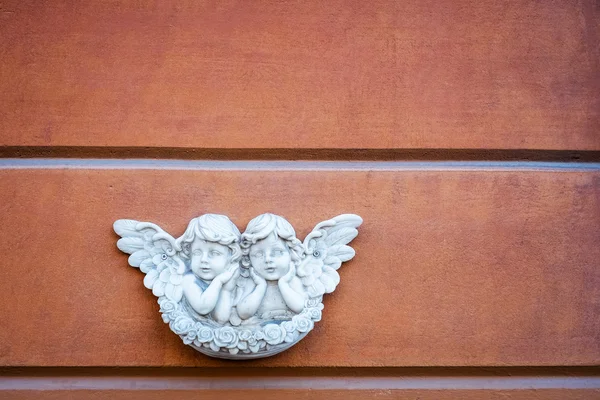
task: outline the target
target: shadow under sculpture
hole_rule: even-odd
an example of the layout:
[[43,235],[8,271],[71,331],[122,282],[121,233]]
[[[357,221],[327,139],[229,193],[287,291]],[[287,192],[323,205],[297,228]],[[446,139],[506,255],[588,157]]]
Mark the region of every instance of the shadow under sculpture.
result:
[[232,359],[247,359],[271,356],[289,348],[306,336],[321,318],[323,294],[333,292],[340,281],[338,270],[342,263],[353,258],[356,252],[348,245],[357,235],[362,220],[358,215],[346,214],[318,223],[302,243],[296,236],[295,231],[287,219],[267,212],[251,220],[243,234],[225,215],[205,214],[191,220],[184,234],[176,239],[153,223],[122,219],[114,222],[114,230],[122,238],[117,241],[118,249],[130,255],[128,263],[145,273],[144,284],[158,299],[163,320],[188,345],[209,356]]

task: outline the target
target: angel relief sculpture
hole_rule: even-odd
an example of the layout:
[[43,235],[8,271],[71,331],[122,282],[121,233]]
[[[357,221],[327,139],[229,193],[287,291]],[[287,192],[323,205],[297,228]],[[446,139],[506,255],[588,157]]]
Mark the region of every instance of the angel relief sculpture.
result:
[[321,318],[323,294],[333,292],[340,280],[337,270],[343,262],[352,259],[356,253],[347,244],[357,236],[362,220],[358,215],[345,214],[317,224],[303,242],[298,239],[291,224],[282,217],[269,213],[253,218],[243,234],[225,215],[207,214],[191,220],[184,234],[176,239],[153,223],[130,220],[119,220],[114,223],[114,230],[122,238],[116,243],[120,250],[131,255],[128,263],[145,273],[144,284],[157,297],[164,322],[189,345],[201,352],[214,357],[239,359],[265,357],[279,353],[301,340]]

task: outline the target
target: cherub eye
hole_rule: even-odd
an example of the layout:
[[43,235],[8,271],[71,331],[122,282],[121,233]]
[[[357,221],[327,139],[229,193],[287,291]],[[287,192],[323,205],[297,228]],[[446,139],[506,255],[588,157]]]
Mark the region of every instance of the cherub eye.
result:
[[258,251],[260,252],[256,252],[251,255],[254,258],[263,258],[264,254],[262,251]]
[[221,255],[222,254],[218,251],[214,250],[213,249],[210,253],[211,256],[216,257]]
[[193,253],[193,255],[198,256],[202,256],[202,251],[200,250],[195,250]]
[[283,255],[283,251],[279,249],[273,251],[273,256],[278,257],[282,256]]

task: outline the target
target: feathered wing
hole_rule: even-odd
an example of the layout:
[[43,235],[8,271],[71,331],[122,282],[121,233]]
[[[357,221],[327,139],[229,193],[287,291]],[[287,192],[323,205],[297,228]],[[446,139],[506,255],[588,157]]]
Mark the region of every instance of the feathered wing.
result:
[[121,251],[131,255],[128,260],[130,265],[138,268],[145,273],[144,284],[147,288],[152,290],[153,294],[158,297],[164,296],[177,302],[181,300],[183,293],[181,282],[186,268],[182,258],[183,254],[175,239],[156,224],[125,219],[115,221],[113,226],[115,231],[121,237],[116,244]]
[[350,214],[343,214],[318,224],[306,238],[303,244],[306,256],[297,268],[297,274],[300,278],[310,298],[321,296],[325,293],[330,293],[334,291],[340,281],[340,277],[337,270],[343,262],[352,259],[356,252],[348,245],[358,234],[357,227],[361,225],[363,221],[358,215]]

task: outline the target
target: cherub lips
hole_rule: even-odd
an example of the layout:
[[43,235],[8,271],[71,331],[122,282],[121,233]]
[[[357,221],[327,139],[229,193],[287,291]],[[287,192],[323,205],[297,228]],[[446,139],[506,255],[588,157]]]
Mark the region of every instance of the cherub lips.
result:
[[269,273],[273,273],[277,270],[275,268],[271,267],[270,268],[266,268],[265,271],[265,272]]
[[201,268],[201,272],[207,273],[211,272],[211,269],[209,268]]

